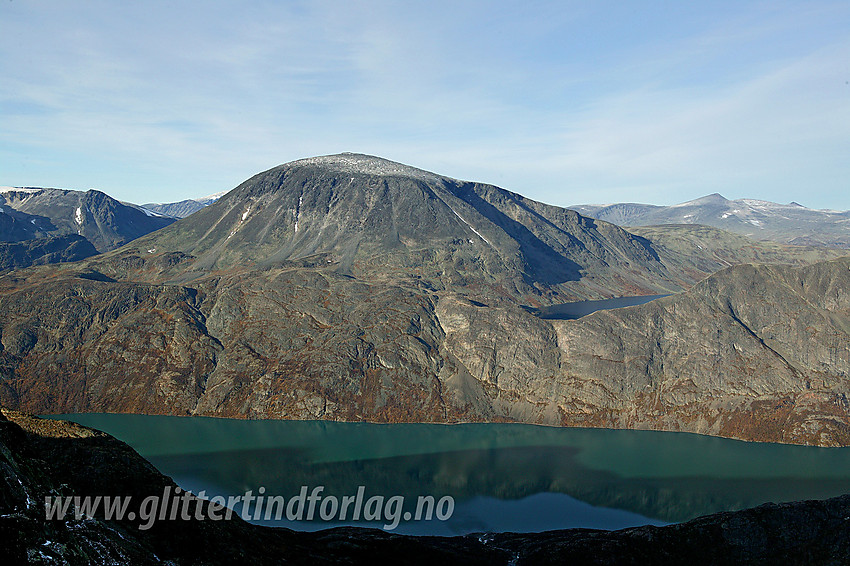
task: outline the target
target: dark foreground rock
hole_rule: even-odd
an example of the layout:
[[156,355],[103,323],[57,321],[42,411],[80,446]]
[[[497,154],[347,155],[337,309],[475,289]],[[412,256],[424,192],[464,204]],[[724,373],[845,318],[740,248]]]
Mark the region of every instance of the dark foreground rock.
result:
[[[685,523],[664,527],[643,527],[611,532],[579,529],[532,534],[489,534],[447,538],[401,536],[370,529],[344,528],[308,533],[250,525],[238,519],[217,522],[192,520],[159,521],[148,530],[140,530],[138,521],[107,521],[98,517],[77,521],[46,521],[43,504],[46,495],[132,495],[135,502],[175,485],[129,447],[106,434],[71,423],[41,419],[5,410],[0,417],[0,549],[5,564],[413,564],[776,564],[847,564],[850,559],[850,495],[828,500],[766,505],[744,511],[714,514]],[[195,505],[209,505],[192,498],[189,515],[194,515]]]

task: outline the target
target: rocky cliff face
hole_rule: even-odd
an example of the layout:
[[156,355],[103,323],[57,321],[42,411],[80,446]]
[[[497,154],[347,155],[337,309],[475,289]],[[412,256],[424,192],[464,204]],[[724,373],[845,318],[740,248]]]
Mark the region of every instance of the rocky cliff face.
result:
[[577,321],[554,321],[561,351],[565,353],[564,373],[580,377],[571,384],[584,394],[571,393],[579,400],[594,399],[593,407],[585,407],[586,416],[578,416],[579,404],[565,420],[572,424],[678,429],[747,439],[806,443],[830,446],[850,444],[848,389],[850,370],[850,261],[846,258],[795,269],[766,266],[738,266],[709,277],[689,291],[637,307],[598,312]]
[[[35,412],[116,411],[277,418],[431,422],[494,421],[685,430],[747,439],[831,445],[849,445],[847,290],[850,286],[850,259],[834,260],[803,268],[738,266],[724,270],[684,292],[645,305],[597,313],[574,321],[542,320],[534,309],[566,300],[674,290],[689,286],[709,269],[735,260],[734,250],[715,245],[704,264],[667,236],[661,243],[494,187],[457,181],[371,157],[344,155],[295,162],[256,176],[210,206],[177,223],[112,252],[76,264],[37,267],[0,277],[0,402]],[[758,251],[760,257],[809,259],[785,248]]]
[[4,409],[0,415],[0,546],[6,563],[87,565],[92,564],[379,564],[386,563],[427,564],[617,564],[664,565],[673,563],[708,564],[845,564],[850,551],[850,495],[828,500],[763,506],[743,511],[721,513],[666,527],[642,527],[616,531],[571,530],[529,534],[487,534],[458,537],[406,537],[368,529],[345,528],[309,533],[249,525],[236,516],[227,521],[196,520],[197,506],[205,518],[207,503],[190,496],[188,502],[189,519],[156,521],[147,530],[139,530],[140,519],[107,520],[101,512],[84,519],[45,520],[44,497],[60,495],[133,497],[126,510],[139,513],[145,497],[160,497],[165,489],[178,487],[126,445],[101,432],[67,422],[47,421]]

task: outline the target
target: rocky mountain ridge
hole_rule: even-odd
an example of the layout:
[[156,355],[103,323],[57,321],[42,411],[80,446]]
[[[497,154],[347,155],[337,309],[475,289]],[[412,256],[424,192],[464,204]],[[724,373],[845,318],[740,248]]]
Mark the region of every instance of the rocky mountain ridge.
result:
[[653,226],[665,224],[682,224],[711,226],[760,240],[768,240],[784,243],[850,249],[850,211],[817,210],[805,207],[795,202],[784,204],[754,199],[743,199],[729,200],[716,192],[701,198],[671,206],[663,206],[632,203],[622,203],[602,205],[577,205],[568,207],[585,215],[614,223],[621,226]]
[[[86,192],[62,189],[5,187],[0,192],[0,247],[2,255],[16,258],[15,262],[8,262],[8,268],[60,261],[73,261],[94,255],[82,253],[82,248],[72,250],[70,236],[85,238],[89,245],[84,246],[88,252],[90,247],[99,253],[114,249],[134,239],[171,224],[174,220],[116,200],[104,193],[92,189]],[[70,248],[64,253],[58,249],[64,242]],[[14,247],[7,244],[26,243]]]
[[[693,286],[711,272],[735,260],[735,240],[661,231],[646,237],[491,186],[453,180],[366,156],[343,155],[293,162],[256,175],[204,210],[114,251],[73,264],[35,267],[0,276],[0,403],[34,412],[96,411],[391,422],[513,421],[544,424],[681,430],[753,440],[850,446],[848,394],[848,318],[845,289],[850,288],[850,259],[835,259],[806,267],[738,265],[726,269]],[[539,308],[572,300],[680,292],[649,304],[601,312],[573,321],[545,320],[535,315]],[[795,258],[803,263],[838,253],[751,244],[744,261]]]

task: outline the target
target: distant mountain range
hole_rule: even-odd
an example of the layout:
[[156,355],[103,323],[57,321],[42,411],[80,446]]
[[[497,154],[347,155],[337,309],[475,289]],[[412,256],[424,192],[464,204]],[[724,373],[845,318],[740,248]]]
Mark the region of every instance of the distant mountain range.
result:
[[[0,404],[40,413],[89,411],[399,422],[517,421],[544,424],[684,430],[746,439],[850,446],[850,358],[845,344],[850,343],[850,258],[838,259],[846,250],[804,248],[752,240],[700,225],[626,229],[486,184],[456,180],[371,156],[342,154],[294,161],[256,175],[200,211],[115,250],[74,263],[33,267],[0,277]],[[577,320],[548,320],[535,315],[543,308],[573,300],[671,293],[675,295],[637,306],[595,313]],[[796,263],[799,267],[739,265],[749,262]]]
[[671,206],[664,206],[630,203],[599,205],[579,205],[568,207],[585,215],[622,226],[644,226],[668,224],[697,224],[715,227],[759,240],[770,240],[789,244],[846,248],[850,248],[850,211],[817,210],[804,207],[796,203],[783,204],[751,199],[728,200],[719,194],[715,193],[698,199]]
[[156,213],[175,218],[184,218],[213,203],[226,194],[226,191],[217,193],[196,199],[188,199],[177,202],[169,203],[150,203],[142,205],[142,207]]
[[[622,203],[602,205],[578,205],[567,207],[584,215],[624,227],[667,225],[679,224],[709,226],[756,239],[803,246],[850,248],[850,211],[817,210],[805,207],[797,203],[783,204],[753,199],[729,200],[717,193],[676,205],[666,206],[632,203]],[[183,218],[213,203],[227,193],[221,192],[205,197],[170,203],[153,203],[142,205],[145,209],[176,218]]]
[[[57,261],[72,261],[114,249],[134,239],[173,223],[175,219],[163,216],[134,205],[121,202],[98,190],[78,191],[63,189],[2,187],[0,191],[0,269]],[[68,250],[59,250],[63,246],[68,246]],[[88,244],[79,243],[84,239]]]

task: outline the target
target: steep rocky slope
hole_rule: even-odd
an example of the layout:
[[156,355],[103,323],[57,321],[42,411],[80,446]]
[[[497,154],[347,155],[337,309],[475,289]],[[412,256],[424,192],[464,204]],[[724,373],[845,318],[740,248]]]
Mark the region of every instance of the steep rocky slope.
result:
[[668,527],[642,527],[616,531],[571,530],[529,534],[491,534],[460,537],[405,537],[374,530],[345,528],[309,533],[248,525],[236,516],[226,521],[196,520],[197,506],[205,518],[208,503],[189,497],[189,520],[159,520],[146,530],[139,529],[141,519],[106,520],[102,512],[85,519],[46,520],[43,503],[47,495],[108,496],[132,496],[128,511],[141,512],[141,503],[148,496],[160,497],[166,487],[175,488],[174,482],[160,473],[126,445],[101,432],[67,422],[46,421],[4,409],[0,417],[0,549],[7,563],[88,565],[93,564],[370,564],[393,563],[418,564],[639,564],[643,565],[681,563],[700,564],[844,564],[850,552],[850,495],[828,500],[763,506],[745,511],[715,514]]
[[[278,418],[437,422],[510,420],[534,423],[685,430],[750,439],[830,445],[850,444],[848,393],[848,258],[802,268],[737,266],[718,273],[688,291],[640,306],[597,313],[572,322],[536,318],[536,308],[573,299],[677,291],[736,257],[732,248],[706,243],[707,260],[694,259],[693,236],[673,245],[668,236],[641,236],[494,187],[457,181],[373,157],[346,154],[293,162],[255,176],[212,205],[175,224],[114,251],[76,264],[35,267],[0,277],[0,402],[35,412],[117,411]],[[756,247],[741,250],[743,259],[813,258],[812,251]]]
[[[736,266],[708,278],[689,291],[636,307],[597,312],[578,321],[553,321],[564,357],[563,372],[579,378],[571,380],[571,393],[577,401],[566,420],[572,424],[678,429],[747,439],[832,445],[850,445],[850,257],[796,269],[771,266]],[[594,401],[590,406],[582,404],[587,398]]]

